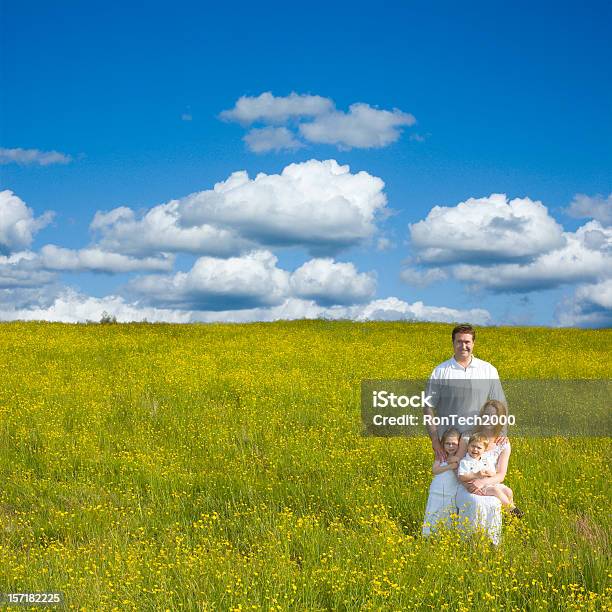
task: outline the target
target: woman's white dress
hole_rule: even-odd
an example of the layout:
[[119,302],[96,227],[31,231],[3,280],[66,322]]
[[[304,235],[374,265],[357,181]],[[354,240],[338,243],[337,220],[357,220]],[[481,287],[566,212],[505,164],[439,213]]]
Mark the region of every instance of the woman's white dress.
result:
[[[453,470],[448,470],[434,476],[430,486],[428,499],[422,529],[422,534],[427,537],[434,531],[437,525],[443,524],[449,526],[451,514],[456,513],[456,497],[459,487],[459,483]],[[442,462],[440,466],[446,466],[447,462]]]
[[[502,522],[501,503],[498,498],[491,496],[484,496],[470,493],[464,486],[459,486],[457,490],[456,501],[459,517],[459,526],[465,530],[484,529],[494,544],[499,544],[501,537]],[[481,456],[492,460],[496,467],[500,455],[505,448],[510,448],[510,443],[506,442],[503,446],[496,445]]]

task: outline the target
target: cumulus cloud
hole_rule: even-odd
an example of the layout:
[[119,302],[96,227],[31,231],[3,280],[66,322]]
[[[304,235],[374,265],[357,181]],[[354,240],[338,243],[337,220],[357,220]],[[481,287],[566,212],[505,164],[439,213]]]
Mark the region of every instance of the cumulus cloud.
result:
[[122,253],[139,257],[166,252],[174,253],[181,252],[225,256],[231,255],[253,246],[253,243],[241,238],[231,229],[204,223],[185,228],[180,225],[179,200],[174,200],[149,209],[143,216],[137,215],[131,208],[120,207],[107,212],[98,211],[95,215],[90,227],[98,239],[98,246],[106,251]]
[[607,198],[601,195],[589,196],[582,194],[577,194],[566,211],[570,216],[577,218],[591,218],[598,221],[604,225],[612,225],[612,194],[608,195]]
[[299,127],[300,134],[310,142],[336,145],[343,149],[358,148],[379,148],[387,146],[399,139],[402,127],[414,125],[416,121],[413,115],[396,109],[392,111],[380,110],[363,103],[351,104],[348,113],[337,111],[318,116],[312,122],[302,123]]
[[375,300],[364,306],[351,307],[344,310],[335,310],[341,318],[349,318],[361,321],[366,320],[402,320],[447,322],[468,321],[478,325],[486,325],[491,323],[491,315],[486,309],[458,309],[425,305],[421,300],[411,304],[394,297]]
[[220,118],[227,121],[237,121],[246,126],[256,122],[263,123],[265,127],[252,129],[244,138],[250,150],[259,153],[297,148],[303,145],[296,137],[294,132],[285,127],[273,127],[290,122],[297,125],[297,131],[308,142],[336,145],[341,150],[356,148],[378,148],[386,146],[398,140],[404,127],[414,125],[416,121],[415,117],[398,109],[384,110],[373,107],[365,103],[355,103],[349,106],[348,112],[337,110],[333,100],[319,96],[292,94],[285,97],[274,97],[271,92],[266,92],[256,97],[243,96],[237,102],[234,108],[221,113]]
[[277,267],[278,260],[270,251],[258,250],[241,256],[224,259],[205,257],[199,258],[190,270],[172,275],[149,275],[135,279],[128,285],[129,291],[134,295],[157,307],[172,307],[187,310],[241,310],[281,305],[288,297],[314,301],[323,306],[353,304],[367,301],[375,293],[376,281],[373,273],[359,273],[352,263],[339,263],[329,258],[309,260],[292,273]]
[[227,121],[235,121],[245,124],[257,122],[276,123],[283,123],[292,118],[308,116],[316,116],[331,111],[334,105],[332,100],[316,95],[301,95],[293,92],[288,96],[275,97],[271,92],[265,92],[255,97],[243,96],[239,98],[233,109],[227,110],[220,113],[220,118]]
[[428,306],[420,302],[410,304],[393,297],[382,300],[375,300],[363,305],[324,308],[311,300],[288,298],[276,306],[224,311],[211,311],[181,310],[148,306],[138,302],[127,302],[124,297],[112,295],[100,298],[88,296],[71,289],[64,289],[51,299],[44,298],[39,305],[34,297],[26,300],[30,305],[0,303],[0,320],[36,320],[59,321],[71,323],[91,321],[99,321],[104,313],[115,317],[120,322],[138,321],[142,320],[177,323],[200,322],[241,322],[287,320],[307,318],[350,319],[361,321],[375,320],[428,321],[456,322],[469,320],[475,324],[485,325],[492,319],[486,310],[478,309],[461,310],[443,307]]
[[509,201],[505,194],[493,194],[485,198],[471,198],[452,207],[434,206],[425,219],[409,226],[411,243],[419,263],[436,264],[470,263],[483,264],[506,261],[528,261],[541,254],[564,245],[563,229],[548,213],[547,208],[540,202],[525,198],[517,198]]
[[0,191],[0,254],[6,254],[29,247],[32,242],[34,234],[47,225],[53,217],[53,213],[47,212],[36,218],[32,210],[17,196],[10,190]]
[[359,273],[352,263],[339,263],[330,258],[309,260],[292,273],[290,283],[291,291],[294,296],[304,299],[311,299],[322,305],[349,304],[364,302],[372,297],[376,289],[376,279],[373,273]]
[[284,127],[266,127],[251,129],[243,138],[249,149],[254,152],[259,153],[272,151],[293,150],[303,147],[304,145],[296,139],[291,131]]
[[105,251],[95,247],[76,250],[62,248],[55,245],[46,245],[40,251],[38,258],[41,267],[48,270],[77,272],[82,271],[116,273],[123,273],[137,271],[171,271],[174,259],[166,256],[158,257],[147,257],[139,259],[116,253]]
[[224,259],[205,257],[199,258],[188,272],[179,272],[171,276],[153,275],[137,278],[129,284],[131,291],[157,306],[201,310],[227,310],[251,308],[279,304],[288,293],[289,276],[287,272],[276,267],[277,259],[270,251],[254,251],[243,256]]
[[104,313],[114,316],[119,322],[141,321],[145,318],[150,321],[178,323],[186,323],[191,320],[190,314],[180,311],[145,307],[138,304],[127,303],[122,297],[113,295],[100,298],[88,296],[69,288],[65,288],[46,305],[32,305],[25,307],[18,303],[11,305],[4,303],[0,304],[0,320],[40,320],[73,323],[91,321],[99,321]]
[[41,287],[57,281],[57,272],[87,272],[124,273],[138,271],[171,271],[173,264],[173,257],[161,257],[138,259],[115,253],[106,252],[94,247],[76,250],[62,248],[55,245],[45,245],[39,252],[27,251],[22,251],[6,256],[0,256],[0,289],[32,287]]
[[0,148],[0,164],[7,164],[14,163],[22,165],[36,165],[45,166],[55,164],[66,164],[72,162],[72,156],[55,151],[41,151],[37,149],[9,148]]
[[596,327],[612,327],[612,279],[608,279],[599,283],[580,286],[572,297],[563,301],[557,309],[556,315],[558,321],[561,326]]
[[21,251],[23,252],[14,253],[9,256],[0,256],[0,289],[31,288],[39,287],[49,284],[56,280],[56,275],[51,272],[41,269],[39,259],[35,253],[28,251]]
[[89,228],[97,235],[99,247],[107,251],[117,252],[141,257],[162,252],[184,252],[214,256],[230,256],[246,252],[257,247],[302,246],[317,254],[325,254],[358,244],[375,233],[377,215],[384,214],[386,199],[383,180],[365,172],[351,173],[348,165],[341,166],[335,160],[311,161],[286,166],[280,174],[269,175],[261,173],[251,180],[245,171],[234,172],[226,181],[218,182],[213,189],[197,192],[183,198],[153,207],[142,216],[127,207],[120,207],[107,212],[97,212]]
[[215,184],[214,189],[193,194],[179,201],[177,210],[182,227],[191,227],[210,224],[216,227],[230,228],[244,239],[266,246],[304,246],[315,254],[324,254],[357,244],[374,234],[376,215],[382,212],[386,204],[383,180],[362,171],[352,175],[348,165],[340,165],[334,160],[312,160],[297,164],[290,164],[278,175],[259,174],[251,180],[246,172],[235,172],[226,181]]
[[459,280],[468,282],[477,287],[488,289],[495,292],[525,292],[553,288],[566,284],[593,282],[612,275],[612,228],[605,228],[596,221],[590,221],[575,232],[564,232],[564,244],[561,248],[553,249],[540,255],[531,262],[524,264],[512,263],[489,266],[477,266],[463,264],[453,267],[453,275]]

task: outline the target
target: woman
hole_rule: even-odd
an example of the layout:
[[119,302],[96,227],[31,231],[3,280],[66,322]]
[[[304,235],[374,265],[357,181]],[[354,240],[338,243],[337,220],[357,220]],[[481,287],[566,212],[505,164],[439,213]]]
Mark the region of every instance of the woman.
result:
[[[486,486],[503,482],[506,475],[511,449],[510,443],[506,437],[500,435],[507,417],[507,410],[505,404],[497,400],[489,400],[483,406],[480,412],[481,419],[486,416],[490,418],[496,415],[498,419],[491,419],[498,424],[481,425],[474,431],[482,433],[487,437],[488,443],[482,456],[490,460],[496,467],[496,475],[484,478],[477,478],[458,487],[456,499],[459,516],[459,526],[469,530],[483,529],[488,535],[494,544],[499,544],[501,537],[502,517],[500,500],[496,497],[485,495],[484,490]],[[467,446],[467,437],[463,435],[457,455],[463,457]]]

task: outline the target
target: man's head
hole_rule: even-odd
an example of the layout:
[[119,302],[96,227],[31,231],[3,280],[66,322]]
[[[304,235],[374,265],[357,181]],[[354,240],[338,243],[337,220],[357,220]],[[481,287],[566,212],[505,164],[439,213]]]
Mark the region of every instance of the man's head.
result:
[[455,360],[463,362],[471,358],[474,345],[476,332],[472,326],[468,324],[463,324],[455,327],[452,332],[452,337]]

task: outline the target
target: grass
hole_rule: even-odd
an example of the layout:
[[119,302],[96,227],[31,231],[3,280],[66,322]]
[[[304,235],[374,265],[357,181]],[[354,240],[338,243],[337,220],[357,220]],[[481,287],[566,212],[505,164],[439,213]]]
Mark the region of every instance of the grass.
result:
[[[424,378],[451,353],[449,324],[302,322],[232,325],[72,325],[11,322],[0,326],[0,476],[0,593],[62,591],[68,609],[119,610],[307,609],[311,610],[404,609],[490,610],[609,609],[612,604],[610,587],[609,438],[515,438],[507,480],[526,515],[522,521],[505,519],[502,545],[493,550],[485,539],[462,540],[452,531],[424,541],[419,534],[431,473],[432,452],[426,438],[370,438],[360,436],[360,382],[366,378]],[[475,354],[495,364],[502,378],[610,378],[609,358],[612,336],[610,330],[561,330],[541,328],[490,328],[479,330]]]

